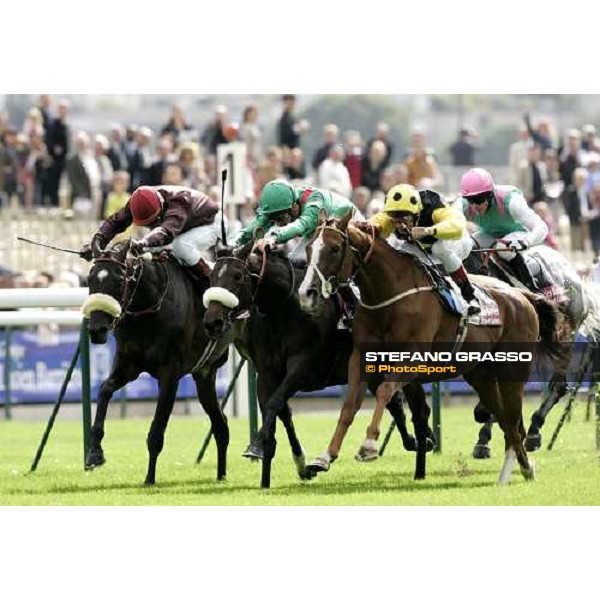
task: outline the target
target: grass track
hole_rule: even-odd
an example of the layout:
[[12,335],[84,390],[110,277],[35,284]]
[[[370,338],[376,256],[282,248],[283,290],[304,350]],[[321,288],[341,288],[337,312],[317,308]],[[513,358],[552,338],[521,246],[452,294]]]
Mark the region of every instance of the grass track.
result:
[[[156,487],[143,488],[147,457],[145,441],[150,419],[109,420],[107,424],[104,446],[108,464],[92,472],[84,472],[82,466],[81,424],[77,422],[57,422],[37,472],[27,473],[45,424],[41,422],[0,422],[0,505],[387,505],[600,505],[600,461],[594,445],[594,422],[584,422],[583,402],[578,402],[572,421],[565,424],[553,452],[543,450],[532,455],[537,465],[538,483],[526,483],[516,470],[509,486],[500,489],[496,484],[502,462],[503,441],[495,428],[491,460],[477,462],[469,456],[478,431],[469,407],[443,409],[443,454],[428,456],[428,475],[425,481],[413,482],[414,455],[405,452],[396,433],[383,459],[360,465],[352,458],[363,437],[370,413],[363,411],[350,431],[340,458],[329,472],[310,482],[299,482],[283,428],[278,426],[278,450],[273,469],[271,491],[259,490],[260,466],[239,457],[249,440],[246,420],[232,420],[227,483],[216,483],[216,456],[212,444],[201,466],[195,466],[195,457],[209,423],[205,418],[173,417],[168,427],[164,451],[159,458]],[[299,436],[310,458],[324,450],[335,425],[336,416],[299,415],[295,419]],[[549,418],[544,431],[547,442],[562,411],[561,404]],[[526,406],[527,422],[534,405]]]

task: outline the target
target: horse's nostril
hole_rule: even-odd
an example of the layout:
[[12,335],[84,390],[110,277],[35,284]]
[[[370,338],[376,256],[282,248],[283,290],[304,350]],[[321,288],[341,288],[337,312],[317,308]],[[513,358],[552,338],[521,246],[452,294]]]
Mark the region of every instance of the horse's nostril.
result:
[[308,298],[315,298],[317,294],[317,292],[314,288],[310,288],[307,292],[306,294]]

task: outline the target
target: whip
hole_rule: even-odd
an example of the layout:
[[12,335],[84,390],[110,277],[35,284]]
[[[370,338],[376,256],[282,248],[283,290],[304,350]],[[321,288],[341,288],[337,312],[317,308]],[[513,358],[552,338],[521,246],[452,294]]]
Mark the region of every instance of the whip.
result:
[[63,252],[75,254],[80,256],[80,251],[69,249],[63,248],[56,246],[44,243],[39,242],[29,239],[22,237],[17,236],[17,240],[26,242],[35,245],[55,250]]

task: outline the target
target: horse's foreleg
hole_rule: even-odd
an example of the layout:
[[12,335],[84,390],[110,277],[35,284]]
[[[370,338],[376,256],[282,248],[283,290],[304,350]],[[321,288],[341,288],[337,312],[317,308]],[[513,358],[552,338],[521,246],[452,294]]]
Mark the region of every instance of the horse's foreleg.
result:
[[217,448],[217,480],[223,480],[226,476],[226,466],[227,450],[229,443],[229,429],[227,420],[219,404],[216,392],[216,367],[206,378],[198,374],[194,375],[199,400],[210,421]]
[[108,379],[102,383],[98,396],[94,423],[91,430],[90,445],[86,459],[85,465],[88,470],[102,465],[106,462],[101,443],[104,436],[104,425],[106,417],[108,405],[114,393],[120,389],[129,382],[134,380],[138,377],[139,372],[122,368],[120,363],[116,360],[111,373]]
[[427,443],[429,431],[428,421],[430,412],[429,406],[427,405],[425,392],[423,388],[420,384],[410,384],[404,388],[405,390],[405,395],[411,411],[416,436],[417,450],[414,480],[424,479],[426,475],[426,463]]
[[347,394],[343,404],[335,431],[329,445],[328,450],[310,463],[306,468],[314,473],[328,471],[331,463],[338,457],[343,441],[352,422],[361,405],[368,384],[360,381],[360,356],[358,352],[354,352],[349,361],[349,385]]
[[291,410],[287,400],[279,414],[279,417],[285,428],[292,451],[293,459],[300,479],[311,479],[311,474],[306,471],[306,454],[297,436],[292,418]]
[[387,402],[384,402],[380,394],[376,391],[376,402],[371,421],[366,431],[366,437],[355,456],[355,460],[363,462],[372,461],[378,459],[378,453],[377,443],[380,433],[380,425]]
[[164,442],[164,435],[174,404],[178,382],[178,378],[170,374],[160,378],[159,383],[159,394],[154,417],[147,438],[147,446],[149,454],[149,458],[148,469],[145,481],[145,485],[153,485],[155,481],[156,465],[158,456],[162,450]]

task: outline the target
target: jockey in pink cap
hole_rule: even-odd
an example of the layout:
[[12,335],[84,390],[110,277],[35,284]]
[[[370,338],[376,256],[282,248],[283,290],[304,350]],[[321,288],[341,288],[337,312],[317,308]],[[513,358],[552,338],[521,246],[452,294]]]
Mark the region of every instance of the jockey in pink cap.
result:
[[509,264],[518,279],[531,290],[539,291],[523,257],[519,252],[529,247],[542,244],[548,233],[547,225],[528,205],[522,192],[512,185],[495,185],[490,172],[480,168],[472,168],[461,177],[461,193],[463,200],[463,210],[466,217],[477,225],[480,229],[474,236],[482,248],[494,247],[499,250],[498,256]]

